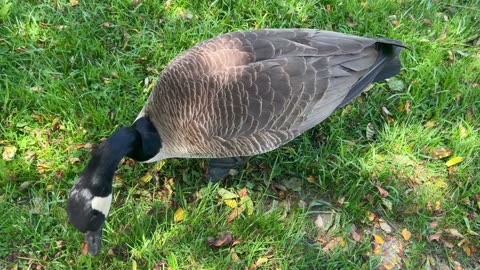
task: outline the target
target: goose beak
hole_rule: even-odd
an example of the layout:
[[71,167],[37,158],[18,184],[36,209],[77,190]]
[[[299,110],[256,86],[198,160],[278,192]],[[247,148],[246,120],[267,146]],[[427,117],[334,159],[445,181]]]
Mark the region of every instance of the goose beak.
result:
[[84,239],[87,244],[88,253],[93,256],[98,255],[101,249],[102,232],[102,228],[98,229],[100,230],[94,231],[87,231],[84,235]]

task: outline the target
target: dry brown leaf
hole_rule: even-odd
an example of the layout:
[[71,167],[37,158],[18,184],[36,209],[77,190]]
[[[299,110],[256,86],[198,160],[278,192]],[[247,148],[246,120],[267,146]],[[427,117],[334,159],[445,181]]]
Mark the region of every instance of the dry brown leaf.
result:
[[377,182],[377,185],[376,186],[380,193],[380,196],[383,198],[387,197],[389,194],[389,192],[381,187],[380,186]]
[[231,234],[230,232],[226,231],[227,232],[222,232],[218,233],[216,237],[208,237],[206,241],[209,246],[216,247],[222,247],[229,246],[234,242],[234,238]]
[[239,197],[243,198],[241,197],[246,197],[248,195],[248,191],[247,188],[244,188],[242,189],[237,192],[239,196]]
[[87,255],[88,253],[88,246],[86,242],[85,241],[81,243],[81,250],[83,255]]
[[454,266],[455,264],[454,270],[463,270],[464,269],[460,263],[456,261],[454,261]]
[[339,247],[343,248],[345,245],[345,240],[341,237],[336,237],[334,238],[326,244],[323,248],[324,251],[332,251],[337,248]]
[[232,222],[235,218],[239,216],[245,209],[244,207],[239,207],[237,208],[232,210],[232,211],[228,217],[227,220],[228,223]]
[[409,240],[411,236],[411,232],[409,231],[405,228],[404,228],[401,233],[402,233],[402,235],[407,242]]
[[430,228],[434,229],[438,226],[438,222],[436,219],[434,222],[433,220],[430,224]]
[[445,232],[449,233],[451,236],[459,238],[463,238],[461,239],[466,238],[456,229],[452,228],[450,229],[446,229]]
[[352,235],[353,239],[357,242],[360,242],[361,240],[361,236],[358,232],[354,231],[353,230]]
[[338,199],[336,203],[337,208],[338,207],[342,206],[345,200],[345,197],[342,197]]
[[433,240],[438,241],[440,239],[441,235],[441,233],[438,233],[428,236],[428,240],[431,241],[435,241]]
[[452,155],[454,151],[452,149],[445,147],[441,147],[439,148],[434,148],[431,152],[431,154],[432,158],[437,159],[442,159]]
[[367,214],[369,221],[374,221],[376,217],[376,216],[373,212],[367,211]]
[[410,109],[411,105],[411,101],[409,100],[407,100],[405,104],[405,110],[406,114],[410,114],[411,110]]
[[391,233],[392,231],[392,227],[383,219],[379,219],[379,224],[381,229],[387,233]]

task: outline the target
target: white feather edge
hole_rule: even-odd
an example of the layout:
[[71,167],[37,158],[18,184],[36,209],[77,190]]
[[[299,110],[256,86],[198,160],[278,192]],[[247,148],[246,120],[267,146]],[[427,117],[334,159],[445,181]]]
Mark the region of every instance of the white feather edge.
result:
[[112,198],[112,194],[111,194],[106,197],[104,197],[94,196],[91,202],[91,207],[96,210],[99,211],[105,215],[105,217],[108,215],[111,204]]

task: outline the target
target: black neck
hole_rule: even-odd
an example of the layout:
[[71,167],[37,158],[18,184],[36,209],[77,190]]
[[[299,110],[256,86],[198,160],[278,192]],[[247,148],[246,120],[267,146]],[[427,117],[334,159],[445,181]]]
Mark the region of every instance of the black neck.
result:
[[81,176],[84,182],[80,184],[91,190],[95,196],[107,196],[111,194],[113,177],[118,165],[123,157],[133,152],[138,148],[141,147],[141,137],[134,128],[126,127],[122,127],[114,133],[94,151],[93,155]]

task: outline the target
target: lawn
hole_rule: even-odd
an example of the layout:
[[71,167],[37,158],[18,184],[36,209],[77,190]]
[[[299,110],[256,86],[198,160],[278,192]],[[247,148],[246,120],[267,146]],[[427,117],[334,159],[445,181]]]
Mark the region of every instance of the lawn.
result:
[[[16,269],[474,269],[480,267],[480,1],[405,0],[325,1],[273,1],[239,0],[235,1],[139,0],[94,1],[90,0],[0,0],[0,236],[0,268]],[[205,180],[206,161],[201,159],[169,159],[156,164],[141,164],[124,158],[114,178],[113,205],[106,223],[102,253],[95,257],[81,254],[83,237],[68,222],[65,207],[69,190],[89,159],[91,149],[118,128],[132,123],[162,70],[176,55],[203,40],[226,32],[258,28],[317,28],[370,37],[386,37],[401,40],[412,49],[401,53],[402,72],[392,80],[374,85],[352,103],[292,142],[272,152],[254,157],[238,173],[215,185]],[[223,232],[230,233],[210,246],[207,241]]]

